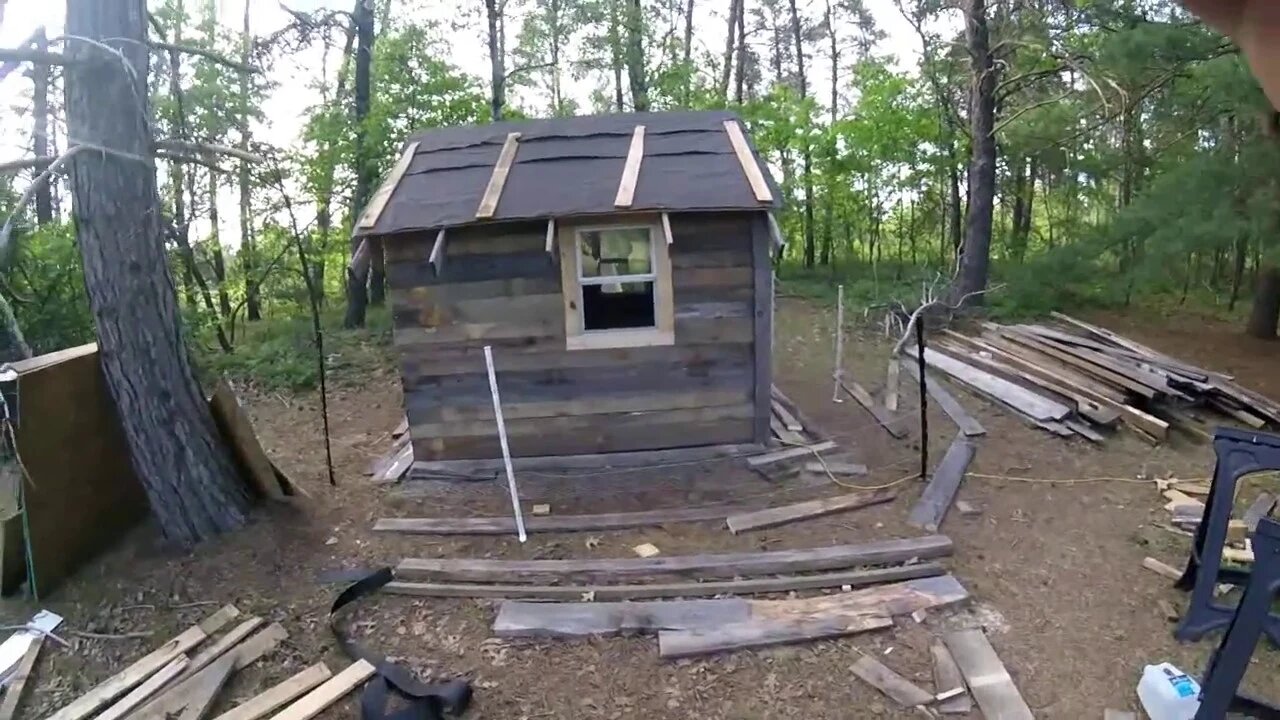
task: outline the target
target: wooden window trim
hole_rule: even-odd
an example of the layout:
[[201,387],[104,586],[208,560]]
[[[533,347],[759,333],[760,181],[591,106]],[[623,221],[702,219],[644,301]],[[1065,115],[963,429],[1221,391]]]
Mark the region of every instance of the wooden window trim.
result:
[[[566,349],[573,350],[675,345],[674,300],[670,254],[661,215],[629,215],[609,220],[586,220],[576,223],[563,221],[556,223],[566,328]],[[652,274],[654,283],[655,327],[596,330],[585,330],[582,312],[582,284],[580,280],[580,256],[578,236],[582,231],[623,229],[626,228],[645,228],[649,230],[652,267],[653,272],[644,276],[644,282]],[[606,278],[607,282],[626,281],[624,276],[620,278]]]

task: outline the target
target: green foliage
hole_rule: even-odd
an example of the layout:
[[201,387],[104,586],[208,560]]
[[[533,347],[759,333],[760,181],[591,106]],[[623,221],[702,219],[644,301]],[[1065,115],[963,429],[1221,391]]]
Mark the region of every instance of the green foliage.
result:
[[94,326],[84,288],[80,255],[74,240],[74,228],[68,223],[54,223],[34,230],[20,239],[18,256],[14,259],[6,280],[13,293],[6,293],[11,298],[18,323],[33,351],[38,354],[94,341]]

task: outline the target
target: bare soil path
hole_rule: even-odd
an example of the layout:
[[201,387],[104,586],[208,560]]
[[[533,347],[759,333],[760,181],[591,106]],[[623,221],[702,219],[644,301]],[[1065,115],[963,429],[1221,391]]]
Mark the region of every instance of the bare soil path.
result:
[[[1185,540],[1152,525],[1167,519],[1149,477],[1207,477],[1214,463],[1210,448],[1183,440],[1154,448],[1131,436],[1119,435],[1102,446],[1051,437],[962,392],[957,395],[986,427],[972,471],[1027,480],[967,478],[959,496],[984,510],[972,519],[953,512],[941,530],[957,541],[952,571],[975,597],[970,610],[853,638],[693,661],[661,662],[652,637],[527,643],[489,639],[492,602],[375,597],[359,610],[356,626],[363,641],[437,679],[465,675],[476,683],[472,718],[802,718],[831,719],[911,717],[848,672],[860,652],[871,653],[907,678],[931,688],[928,645],[932,635],[959,624],[985,624],[997,650],[1038,718],[1072,720],[1101,717],[1104,708],[1137,709],[1133,689],[1143,664],[1167,659],[1198,673],[1210,648],[1208,641],[1185,647],[1174,642],[1158,601],[1184,602],[1165,580],[1139,567],[1146,554],[1178,566],[1185,558]],[[398,381],[390,367],[359,388],[338,390],[331,399],[339,487],[327,486],[315,395],[253,397],[251,412],[269,454],[314,496],[300,507],[261,509],[252,527],[189,555],[166,551],[152,527],[141,528],[43,604],[67,616],[69,628],[102,632],[154,631],[149,640],[76,640],[73,651],[46,647],[28,706],[42,716],[224,603],[284,624],[291,636],[282,649],[232,680],[223,707],[324,658],[334,670],[346,664],[325,625],[328,605],[338,588],[315,580],[321,570],[393,564],[404,556],[465,556],[527,558],[628,556],[636,543],[651,542],[667,554],[819,546],[916,533],[903,522],[920,483],[904,483],[894,503],[735,537],[713,523],[602,533],[592,548],[583,534],[536,535],[523,547],[512,538],[414,538],[372,534],[378,516],[455,516],[505,513],[505,489],[493,484],[372,487],[361,471],[386,448],[401,413]],[[638,510],[748,498],[772,502],[832,494],[832,486],[768,481],[732,461],[578,477],[524,474],[520,483],[527,502],[550,502],[557,513]],[[831,403],[831,314],[801,301],[782,301],[777,322],[777,383],[857,459],[874,469],[863,485],[889,484],[916,469],[918,435],[896,442],[853,402]],[[1280,346],[1228,344],[1225,329],[1215,352],[1198,352],[1204,329],[1165,329],[1109,316],[1101,321],[1169,353],[1235,373],[1243,384],[1277,395]],[[873,390],[882,385],[888,343],[869,334],[852,338],[846,353],[848,371]],[[1280,699],[1274,653],[1259,654],[1249,684],[1260,694]],[[930,413],[932,457],[939,460],[956,429],[936,411]],[[5,603],[4,620],[21,622],[33,609],[20,603]],[[350,698],[322,717],[355,717]],[[904,389],[903,412],[916,404]]]

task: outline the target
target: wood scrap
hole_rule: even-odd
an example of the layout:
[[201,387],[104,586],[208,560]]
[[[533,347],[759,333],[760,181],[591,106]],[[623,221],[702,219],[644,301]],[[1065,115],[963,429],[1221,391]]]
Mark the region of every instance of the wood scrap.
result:
[[[980,423],[968,413],[956,398],[933,377],[927,377],[925,388],[926,392],[958,427],[963,434],[970,437],[983,435],[987,432]],[[900,360],[903,367],[916,382],[920,382],[919,370],[914,361],[904,358]]]
[[393,438],[399,438],[409,433],[409,422],[407,416],[402,416],[400,421],[391,433]]
[[275,710],[293,701],[312,690],[331,677],[332,673],[322,661],[313,665],[217,717],[215,720],[259,720]]
[[1269,516],[1276,503],[1276,498],[1269,493],[1264,492],[1259,494],[1243,515],[1243,519],[1247,532],[1251,533],[1255,531],[1260,520],[1265,517]]
[[829,437],[829,434],[776,386],[771,385],[771,398],[778,403],[803,426],[803,431],[811,437],[818,440]]
[[968,714],[972,709],[972,699],[967,692],[959,669],[944,643],[937,641],[931,643],[930,650],[933,661],[933,677],[938,700],[936,708],[941,714]]
[[400,481],[413,464],[414,457],[412,445],[408,444],[401,447],[381,471],[374,476],[374,481],[381,483],[394,483]]
[[309,720],[317,716],[331,705],[368,680],[376,672],[376,668],[366,660],[361,659],[353,663],[342,671],[327,680],[288,706],[272,720]]
[[249,618],[236,627],[229,631],[208,647],[192,657],[191,662],[183,673],[179,676],[178,681],[187,678],[211,664],[229,650],[246,638],[263,624],[262,618],[254,616]]
[[251,486],[259,495],[272,500],[282,500],[288,495],[296,494],[291,484],[282,484],[276,474],[272,464],[236,394],[225,380],[220,379],[209,402],[216,426],[227,441],[234,459]]
[[847,476],[864,476],[868,474],[868,468],[862,464],[848,462],[824,461],[812,461],[805,464],[803,469],[809,472]]
[[[732,505],[698,507],[681,507],[640,512],[578,515],[559,515],[526,518],[525,527],[527,532],[575,532],[622,529],[664,525],[674,523],[722,520],[732,514],[753,509]],[[373,528],[374,532],[395,532],[413,534],[448,535],[505,535],[515,533],[515,522],[512,516],[497,517],[455,518],[384,518],[377,520]]]
[[32,641],[13,675],[9,680],[0,705],[0,720],[14,720],[23,699],[30,677],[43,645],[44,638],[41,634]]
[[805,427],[776,396],[774,397],[771,404],[773,413],[777,415],[787,430],[798,432],[803,432]]
[[878,661],[866,655],[862,655],[850,668],[851,672],[903,707],[911,707],[931,704],[935,697],[892,670]]
[[1163,492],[1162,494],[1169,502],[1164,506],[1167,511],[1173,512],[1176,507],[1182,506],[1198,508],[1201,514],[1204,508],[1203,503],[1177,490],[1170,489]]
[[1164,577],[1176,581],[1183,577],[1181,572],[1169,565],[1157,559],[1150,557],[1146,557],[1142,562],[1143,567]]
[[917,503],[912,509],[908,518],[908,524],[935,533],[942,523],[975,454],[976,448],[962,432],[957,434],[944,457],[930,479]]
[[534,504],[531,509],[531,515],[536,516],[549,516],[551,513],[551,504]]
[[774,527],[790,523],[863,508],[873,505],[892,501],[897,495],[891,490],[881,490],[872,492],[856,492],[833,497],[819,499],[747,513],[729,516],[726,520],[726,525],[732,534]]
[[406,558],[397,565],[395,572],[398,579],[430,579],[467,582],[493,582],[532,581],[556,584],[572,577],[612,582],[637,577],[672,576],[710,578],[803,573],[902,563],[912,560],[928,560],[948,556],[953,552],[953,542],[943,534],[915,538],[879,540],[863,543],[787,550],[659,556],[651,558],[609,558],[516,560],[485,558]]
[[1034,716],[1017,689],[1011,677],[981,629],[970,629],[945,634],[944,642],[951,653],[984,717],[1005,720],[1034,720]]
[[504,601],[492,626],[496,637],[561,637],[608,636],[665,630],[711,629],[727,623],[744,622],[750,618],[750,603],[742,598],[705,599],[625,602],[534,602]]
[[785,449],[748,457],[747,462],[748,466],[756,468],[775,463],[831,450],[836,447],[836,443],[829,441],[824,441],[815,444]]
[[741,594],[771,593],[810,589],[850,587],[943,574],[942,566],[931,563],[916,563],[909,565],[869,570],[857,570],[805,575],[721,581],[619,585],[552,585],[472,584],[418,583],[395,581],[383,586],[386,593],[426,597],[507,598],[565,600],[616,600],[710,596],[726,593]]
[[220,657],[191,678],[191,682],[185,684],[182,692],[166,707],[181,708],[177,713],[170,712],[168,717],[174,717],[178,720],[200,720],[207,715],[218,695],[226,684],[235,670],[236,660],[235,653],[229,653]]
[[875,401],[869,392],[853,379],[839,376],[836,380],[840,388],[871,414],[875,419],[891,436],[900,439],[906,436],[906,432],[901,425],[900,418],[895,417],[885,408]]
[[97,716],[95,720],[118,720],[124,717],[149,699],[180,674],[190,664],[190,659],[185,655],[180,654]]

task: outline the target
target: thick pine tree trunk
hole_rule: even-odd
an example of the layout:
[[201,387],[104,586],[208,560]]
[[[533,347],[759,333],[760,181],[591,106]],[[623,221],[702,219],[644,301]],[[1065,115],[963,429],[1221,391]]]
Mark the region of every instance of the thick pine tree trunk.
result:
[[[255,240],[252,231],[249,163],[241,159],[238,172],[239,198],[239,225],[241,236],[241,245],[239,253],[244,280],[246,297],[246,316],[249,321],[261,320],[258,285],[258,280],[255,276],[256,254]],[[248,111],[249,73],[241,70],[239,77],[239,91],[245,106],[239,118],[239,137],[241,149],[248,153],[250,142],[250,135]],[[246,0],[243,16],[241,62],[247,65],[250,60],[252,40],[250,33],[250,3]]]
[[[371,65],[374,37],[374,18],[371,0],[360,0],[356,6],[357,13],[354,19],[356,27],[355,78],[354,97],[356,187],[353,196],[351,211],[352,223],[356,221],[368,198],[372,183],[369,168],[370,164],[365,156],[365,133],[364,122],[368,114],[370,103]],[[364,327],[369,298],[367,285],[368,273],[359,273],[347,268],[347,308],[343,326],[350,328]],[[501,105],[497,103],[501,86],[495,86],[495,120],[500,119]],[[352,233],[350,251],[354,258],[361,240]],[[363,264],[361,268],[367,268],[369,264]]]
[[964,243],[958,275],[950,290],[953,305],[969,294],[964,305],[982,304],[982,295],[970,295],[985,290],[988,282],[996,184],[995,94],[998,73],[992,56],[986,14],[986,0],[964,0],[965,33],[971,64],[970,99],[970,117],[972,144],[969,170],[970,194]]
[[728,13],[725,47],[719,85],[718,87],[721,97],[727,101],[730,81],[733,67],[735,54],[736,26],[740,4],[744,0],[730,0],[729,15]]
[[1252,304],[1251,312],[1246,329],[1247,335],[1261,339],[1275,339],[1277,335],[1277,327],[1280,322],[1280,267],[1270,266],[1260,270]]
[[[134,465],[166,538],[187,546],[245,524],[249,495],[216,431],[207,403],[194,377],[182,338],[175,289],[166,260],[153,166],[122,155],[85,151],[70,160],[73,209],[88,298],[95,319],[103,371],[116,405]],[[67,0],[65,53],[76,62],[65,67],[68,135],[84,143],[114,149],[135,157],[151,155],[147,85],[146,9],[144,0]],[[117,49],[133,68],[128,71],[116,57],[73,36],[87,37]]]
[[650,108],[648,82],[644,49],[644,34],[645,24],[641,0],[630,0],[626,13],[626,49],[625,53],[629,85],[631,90],[633,108],[634,112],[647,112]]

